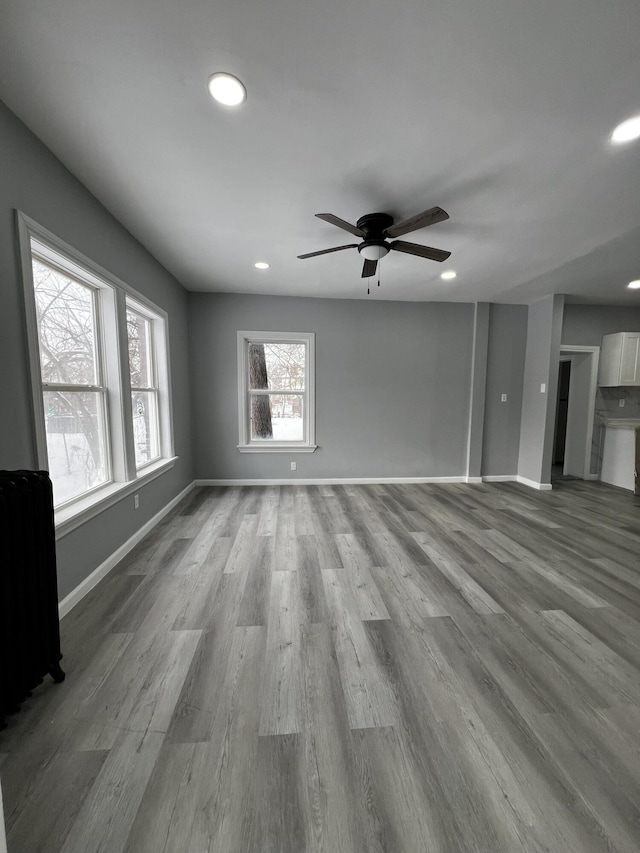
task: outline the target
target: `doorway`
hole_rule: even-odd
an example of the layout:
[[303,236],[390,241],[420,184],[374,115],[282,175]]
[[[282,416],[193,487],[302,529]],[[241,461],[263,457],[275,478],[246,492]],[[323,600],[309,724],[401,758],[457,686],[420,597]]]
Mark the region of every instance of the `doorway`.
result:
[[569,356],[564,356],[560,358],[559,368],[554,437],[552,463],[552,477],[556,479],[564,474],[564,470],[569,392],[571,368],[571,361]]
[[560,355],[552,464],[552,480],[564,477],[583,479],[597,479],[597,472],[592,465],[592,447],[599,354],[599,347],[588,347],[563,345],[560,349]]

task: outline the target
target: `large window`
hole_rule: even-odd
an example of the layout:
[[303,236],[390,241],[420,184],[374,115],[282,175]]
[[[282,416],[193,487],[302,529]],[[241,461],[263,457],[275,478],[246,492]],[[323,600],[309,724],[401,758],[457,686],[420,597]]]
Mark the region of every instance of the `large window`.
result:
[[65,522],[103,505],[173,464],[167,347],[166,315],[143,297],[21,214],[18,218],[21,243],[39,467],[49,471],[53,484],[56,519]]
[[238,336],[239,429],[239,450],[247,452],[300,450],[308,452],[315,450],[314,383],[314,333],[284,333],[239,331]]
[[45,261],[34,252],[32,259],[33,283],[37,320],[48,464],[57,503],[64,503],[101,485],[110,479],[106,401],[97,293],[94,287],[73,279],[65,271]]

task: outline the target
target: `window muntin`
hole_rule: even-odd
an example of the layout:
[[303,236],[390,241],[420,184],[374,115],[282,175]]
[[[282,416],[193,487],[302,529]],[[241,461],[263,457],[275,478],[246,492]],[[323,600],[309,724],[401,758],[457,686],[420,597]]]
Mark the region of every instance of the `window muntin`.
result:
[[155,364],[154,329],[154,320],[140,311],[131,300],[127,300],[126,316],[133,433],[136,469],[140,469],[160,457],[158,393]]
[[314,450],[315,427],[314,422],[313,387],[314,333],[280,333],[238,332],[240,450],[272,450],[289,449]]
[[103,370],[98,339],[98,304],[95,288],[76,280],[34,254],[31,260],[39,346],[47,452],[55,505],[62,505],[110,481],[109,450],[110,439],[106,414],[106,390],[103,383]]

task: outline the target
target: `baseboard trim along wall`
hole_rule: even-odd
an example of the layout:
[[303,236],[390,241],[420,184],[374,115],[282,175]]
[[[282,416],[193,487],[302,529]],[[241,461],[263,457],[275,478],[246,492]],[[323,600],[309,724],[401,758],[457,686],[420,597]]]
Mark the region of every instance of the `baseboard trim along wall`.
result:
[[552,490],[552,483],[542,483],[530,480],[519,475],[515,478],[517,482],[532,488],[539,490]]
[[194,481],[159,511],[89,575],[63,599],[59,603],[59,619],[63,618],[77,604],[168,514],[172,509],[190,493],[195,485]]
[[298,478],[278,479],[199,479],[195,481],[195,486],[269,486],[292,485],[364,485],[387,484],[413,484],[436,483],[459,483],[476,482],[464,476],[453,476],[451,477],[383,477],[361,478],[329,478],[307,479]]
[[291,485],[342,485],[403,484],[454,483],[481,484],[485,482],[519,482],[533,488],[545,490],[551,489],[551,484],[541,484],[513,474],[511,475],[491,475],[479,477],[456,476],[450,477],[392,477],[370,478],[334,478],[312,479],[291,478],[287,479],[199,479],[195,481],[195,486],[268,486]]
[[483,482],[517,482],[532,488],[539,490],[552,490],[552,484],[550,483],[546,484],[537,482],[515,474],[513,475],[488,475],[482,477]]

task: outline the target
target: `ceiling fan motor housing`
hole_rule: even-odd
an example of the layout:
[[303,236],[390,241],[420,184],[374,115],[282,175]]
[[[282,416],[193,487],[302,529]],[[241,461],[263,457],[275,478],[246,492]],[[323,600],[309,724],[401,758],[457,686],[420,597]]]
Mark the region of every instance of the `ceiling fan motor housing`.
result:
[[386,213],[369,213],[357,220],[357,227],[364,232],[366,240],[376,239],[380,240],[384,240],[384,233],[385,229],[391,226],[394,221],[393,217]]
[[394,222],[393,217],[385,213],[370,213],[357,220],[357,227],[365,234],[365,239],[358,246],[359,253],[365,258],[372,260],[378,260],[383,257],[389,252],[390,248],[385,240],[384,233],[385,229],[391,226]]

